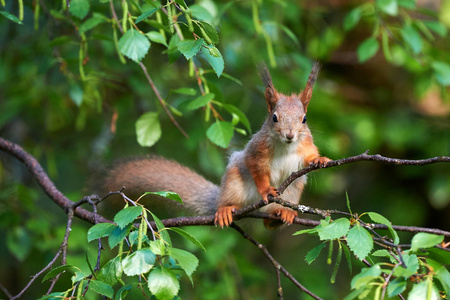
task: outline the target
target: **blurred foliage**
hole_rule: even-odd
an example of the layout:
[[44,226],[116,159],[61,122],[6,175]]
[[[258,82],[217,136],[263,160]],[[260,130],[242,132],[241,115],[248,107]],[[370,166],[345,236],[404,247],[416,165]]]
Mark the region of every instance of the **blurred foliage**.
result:
[[[348,157],[368,150],[390,157],[417,159],[450,154],[449,48],[450,1],[381,0],[364,2],[346,0],[296,1],[267,0],[243,1],[186,1],[190,14],[176,10],[174,1],[168,7],[183,37],[194,40],[188,20],[208,23],[218,31],[218,41],[207,41],[199,26],[194,25],[194,33],[204,40],[209,50],[196,55],[178,48],[179,36],[174,32],[163,9],[153,10],[169,2],[155,4],[151,1],[104,1],[72,0],[68,9],[66,1],[6,1],[0,1],[0,135],[21,145],[40,161],[61,191],[75,201],[91,191],[84,189],[93,172],[118,157],[154,153],[177,160],[218,182],[226,164],[226,154],[243,147],[248,139],[246,116],[253,132],[257,131],[266,114],[262,87],[257,75],[256,64],[264,61],[269,65],[276,88],[284,92],[298,92],[304,85],[314,59],[323,64],[308,113],[308,122],[321,153],[332,158]],[[377,211],[396,224],[450,229],[450,169],[445,164],[422,167],[385,166],[374,163],[360,163],[318,172],[311,176],[302,201],[310,206],[345,210],[345,191],[350,195],[353,211]],[[1,152],[0,177],[0,263],[7,272],[1,272],[0,282],[14,294],[21,290],[30,276],[50,260],[63,237],[65,216],[40,190],[20,163]],[[209,251],[205,254],[197,253],[201,264],[194,276],[195,288],[187,280],[182,290],[182,298],[200,299],[273,298],[277,283],[271,265],[263,261],[257,249],[228,230],[190,228]],[[292,239],[292,227],[275,233],[263,230],[259,223],[250,227],[255,235],[302,283],[324,298],[340,298],[350,292],[349,273],[341,272],[334,285],[329,284],[331,269],[323,260],[309,268],[302,258],[318,243],[304,237]],[[159,124],[162,132],[151,149],[139,146],[135,125],[142,115]],[[85,265],[86,224],[76,221],[70,241],[70,260]],[[226,152],[207,131],[222,119],[235,132]],[[142,47],[131,52],[119,29],[119,24],[132,32],[133,23],[149,38],[141,39]],[[135,61],[142,61],[166,105],[189,137],[185,138],[163,110],[142,69]],[[296,289],[283,280],[285,298],[298,298]],[[224,70],[209,61],[208,54],[223,56]],[[42,295],[48,287],[34,284],[27,295]],[[113,21],[112,4],[121,22]],[[205,94],[215,94],[211,99],[199,98]]]

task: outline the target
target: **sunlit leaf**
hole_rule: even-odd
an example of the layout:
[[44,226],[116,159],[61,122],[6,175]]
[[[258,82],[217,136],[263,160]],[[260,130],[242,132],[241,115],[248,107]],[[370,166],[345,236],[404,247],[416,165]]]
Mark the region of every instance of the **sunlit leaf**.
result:
[[3,16],[11,21],[12,21],[18,24],[23,24],[23,22],[18,18],[16,16],[9,13],[5,11],[1,10],[0,13],[0,15],[4,15]]
[[310,264],[315,261],[315,260],[320,254],[322,249],[326,246],[325,243],[323,243],[315,247],[311,250],[309,251],[305,257],[305,261],[309,264]]
[[439,235],[421,232],[416,234],[415,234],[413,238],[412,239],[411,246],[411,250],[413,251],[417,251],[422,248],[426,249],[434,246],[439,244],[444,240],[444,236],[443,235]]
[[126,275],[131,276],[147,273],[153,266],[155,264],[156,256],[148,247],[144,249],[138,250],[132,253],[126,257],[122,260],[122,265],[123,271]]
[[396,16],[398,13],[398,9],[397,0],[376,0],[376,3],[377,5],[381,10],[382,11],[392,16]]
[[320,240],[332,240],[337,239],[345,235],[349,232],[350,225],[350,221],[348,219],[344,218],[340,218],[328,224],[322,224],[322,226],[318,227],[317,230]]
[[402,36],[405,41],[411,48],[414,53],[420,53],[422,49],[422,38],[419,33],[414,27],[413,25],[409,24],[410,25],[405,25],[400,31]]
[[167,47],[168,47],[167,43],[164,37],[160,32],[155,31],[151,31],[146,34],[149,39],[153,42],[161,44],[166,46]]
[[358,223],[354,227],[350,229],[347,235],[347,242],[351,251],[355,254],[357,258],[361,260],[365,258],[370,252],[373,248],[373,241],[371,236],[369,232]]
[[114,222],[121,228],[123,228],[127,225],[134,221],[137,217],[141,215],[142,213],[143,208],[139,206],[130,206],[132,207],[128,207],[121,210],[116,214],[114,218]]
[[159,191],[157,192],[147,192],[143,195],[155,195],[166,198],[176,201],[180,203],[184,203],[183,202],[180,196],[180,195],[174,192],[168,191]]
[[162,133],[158,116],[159,114],[156,112],[149,112],[142,115],[136,122],[136,130],[137,140],[140,145],[144,147],[150,147],[154,145],[160,138]]
[[88,14],[90,6],[89,1],[90,0],[72,0],[70,3],[69,12],[80,19],[82,19]]
[[204,56],[215,72],[218,77],[221,75],[224,69],[224,61],[219,51],[218,55],[220,55],[216,57],[211,55],[207,49],[203,48],[201,49]]
[[193,110],[197,109],[206,105],[212,100],[214,99],[215,95],[216,94],[210,93],[201,96],[189,101],[190,102],[186,105],[186,109],[189,110]]
[[147,53],[150,47],[150,43],[147,37],[136,30],[132,28],[130,29],[120,38],[118,43],[119,49],[122,54],[136,62],[140,62]]
[[172,271],[165,267],[161,266],[156,268],[151,272],[148,277],[148,287],[151,293],[156,296],[157,300],[170,300],[174,298],[178,293],[180,286],[178,279]]
[[115,224],[109,223],[100,223],[91,227],[88,231],[87,236],[88,242],[89,242],[96,239],[108,236],[117,226]]
[[358,59],[360,63],[364,62],[368,60],[374,56],[377,52],[379,48],[379,43],[376,38],[370,37],[372,38],[367,39],[360,44],[357,49]]
[[92,290],[97,293],[101,295],[103,295],[109,298],[111,298],[114,296],[114,292],[113,288],[109,285],[103,282],[96,280],[91,280],[89,286],[89,290]]
[[199,52],[200,48],[203,44],[204,39],[199,38],[201,39],[193,40],[186,40],[180,41],[177,45],[178,50],[189,60],[191,58]]
[[231,140],[233,136],[234,127],[232,123],[227,122],[223,121],[217,121],[211,125],[208,129],[206,133],[208,138],[214,143],[219,146],[223,148],[226,148]]

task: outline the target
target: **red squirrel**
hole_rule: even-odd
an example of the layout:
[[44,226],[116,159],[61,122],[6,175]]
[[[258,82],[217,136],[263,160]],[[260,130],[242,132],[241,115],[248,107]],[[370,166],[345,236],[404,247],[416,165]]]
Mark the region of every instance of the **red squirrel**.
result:
[[[305,89],[298,94],[284,95],[276,91],[267,67],[261,66],[259,72],[265,87],[265,97],[268,109],[268,115],[262,127],[251,139],[243,150],[232,153],[219,187],[210,182],[191,170],[175,162],[159,157],[151,157],[139,158],[119,163],[109,170],[102,183],[103,190],[116,190],[122,186],[126,187],[125,193],[137,195],[154,191],[173,191],[180,195],[186,208],[196,214],[215,214],[215,224],[221,227],[228,226],[233,222],[233,213],[238,209],[262,199],[267,204],[269,195],[278,196],[276,188],[293,172],[311,164],[325,166],[330,159],[319,155],[318,148],[314,145],[311,133],[306,123],[307,108],[312,96],[312,90],[320,68],[318,63],[315,63],[310,74]],[[307,178],[303,176],[296,180],[283,192],[282,199],[296,204],[299,203]],[[298,212],[271,202],[260,210],[279,216],[283,223],[291,224]],[[267,228],[277,228],[282,222],[265,219],[264,224]]]

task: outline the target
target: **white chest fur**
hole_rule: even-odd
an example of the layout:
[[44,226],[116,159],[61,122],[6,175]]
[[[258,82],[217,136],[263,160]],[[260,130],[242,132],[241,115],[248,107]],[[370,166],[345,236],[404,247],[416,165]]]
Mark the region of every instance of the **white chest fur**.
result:
[[270,181],[271,185],[276,187],[280,185],[291,173],[297,171],[303,167],[303,157],[299,155],[297,149],[298,143],[287,144],[283,143],[276,146],[274,150],[274,154],[271,163]]

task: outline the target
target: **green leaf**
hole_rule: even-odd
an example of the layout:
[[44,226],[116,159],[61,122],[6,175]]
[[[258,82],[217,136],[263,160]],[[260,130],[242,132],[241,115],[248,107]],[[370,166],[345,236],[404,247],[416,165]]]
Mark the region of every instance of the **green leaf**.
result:
[[124,273],[129,276],[133,276],[146,273],[152,269],[155,263],[156,259],[156,255],[148,248],[144,248],[134,252],[126,257],[122,261],[122,268]]
[[109,247],[112,249],[120,243],[129,233],[131,229],[132,224],[131,224],[126,227],[122,229],[118,226],[116,226],[110,234],[108,239]]
[[181,198],[177,193],[169,191],[160,191],[156,192],[147,192],[143,195],[155,195],[170,199],[178,202],[182,204],[183,204],[183,202]]
[[114,292],[113,288],[109,285],[103,282],[96,280],[91,280],[89,286],[89,290],[92,290],[98,294],[106,296],[107,298],[111,298],[114,296]]
[[132,28],[125,33],[119,40],[118,45],[121,53],[137,63],[141,61],[142,59],[147,53],[150,47],[150,43],[147,37],[136,30]]
[[215,95],[216,94],[210,93],[198,97],[190,101],[189,102],[186,106],[186,109],[190,111],[190,110],[194,110],[204,106],[206,105],[214,99]]
[[116,292],[114,300],[123,300],[126,296],[128,293],[132,288],[137,286],[136,282],[135,284],[128,284],[123,286]]
[[179,265],[186,273],[190,278],[193,273],[197,267],[199,262],[196,256],[189,252],[184,250],[175,248],[171,248],[170,252],[169,254],[177,261]]
[[226,148],[231,140],[233,136],[234,127],[232,123],[227,122],[223,121],[217,121],[211,125],[208,129],[206,133],[208,138],[214,143],[219,146],[223,148]]
[[397,0],[398,5],[402,7],[408,8],[409,9],[415,9],[416,7],[416,0]]
[[170,300],[174,298],[178,293],[180,286],[179,282],[177,278],[173,272],[169,269],[162,266],[156,268],[151,272],[148,277],[148,287],[151,293],[156,296],[157,300]]
[[444,240],[444,236],[442,235],[438,235],[427,233],[426,233],[420,232],[422,233],[418,233],[412,238],[411,247],[411,251],[415,252],[422,248],[430,248],[435,246],[439,244]]
[[351,281],[351,288],[353,289],[357,289],[366,285],[373,280],[377,279],[377,277],[381,275],[382,271],[379,265],[377,265],[379,264],[375,265],[370,268],[363,268],[360,273],[354,276]]
[[392,16],[396,16],[398,13],[398,9],[397,0],[376,0],[376,3],[380,10]]
[[422,48],[422,38],[418,32],[414,27],[413,25],[410,24],[406,25],[400,30],[401,34],[401,35],[406,43],[410,46],[413,52],[417,54],[421,52]]
[[90,6],[89,4],[89,0],[72,0],[70,3],[69,12],[80,19],[82,19],[88,14]]
[[202,6],[197,4],[196,4],[189,6],[189,9],[193,17],[201,21],[211,22],[213,19],[213,17],[209,11]]
[[417,256],[415,255],[402,254],[402,257],[404,262],[406,266],[406,269],[401,266],[397,267],[394,271],[394,275],[398,277],[402,277],[407,278],[415,274],[417,271],[419,267],[419,262]]
[[407,283],[405,278],[395,278],[394,280],[390,281],[387,287],[388,296],[390,297],[394,297],[405,291],[406,287],[407,287]]
[[200,38],[201,39],[193,40],[188,40],[180,41],[177,45],[178,50],[185,56],[187,60],[188,60],[194,56],[199,52],[200,48],[203,44],[204,39]]
[[332,222],[325,225],[326,224],[321,224],[321,226],[317,228],[317,231],[319,235],[320,240],[331,240],[338,239],[341,237],[346,235],[349,231],[350,226],[350,222],[348,219],[344,218],[340,218]]
[[114,222],[122,229],[129,224],[133,222],[136,218],[142,214],[142,212],[143,208],[139,206],[130,206],[132,207],[128,207],[121,210],[116,214],[114,218]]
[[116,257],[108,261],[100,270],[97,275],[97,278],[102,281],[112,286],[113,285],[118,282],[118,281],[121,277],[122,273],[121,258],[120,256],[116,256]]
[[444,24],[441,23],[437,21],[433,21],[429,20],[431,21],[423,21],[423,22],[428,28],[436,33],[442,37],[445,37],[447,34],[447,29]]
[[358,23],[360,20],[362,12],[362,8],[359,6],[351,10],[346,16],[343,23],[343,27],[345,31],[349,31],[353,29]]
[[168,229],[177,233],[183,237],[187,240],[191,242],[206,252],[206,250],[204,246],[202,245],[198,239],[189,233],[182,229],[177,227],[170,227],[172,228],[168,228]]
[[413,287],[408,296],[408,300],[437,300],[442,299],[439,294],[439,292],[435,286],[430,278],[415,285]]
[[436,275],[436,277],[440,282],[443,288],[447,295],[450,295],[450,273],[445,266],[444,266],[440,263],[432,259],[428,258],[427,259],[427,264],[431,266],[433,269]]
[[305,261],[309,264],[310,264],[315,261],[315,260],[320,254],[322,249],[326,246],[325,243],[323,243],[315,247],[307,253],[305,257]]
[[154,13],[160,9],[161,9],[162,6],[156,8],[154,8],[147,11],[138,16],[135,22],[135,24],[137,24],[142,21],[148,18],[154,14]]
[[346,203],[348,210],[351,215],[353,215],[350,204],[349,195],[348,197],[348,193],[346,190]]
[[82,23],[79,27],[79,32],[82,33],[83,33],[92,29],[99,25],[99,24],[107,22],[103,16],[96,14],[94,16],[88,19]]
[[352,258],[349,248],[345,245],[347,244],[342,244],[344,252],[345,257],[347,261],[347,265],[349,269],[351,275],[352,271]]
[[81,271],[79,268],[71,265],[61,265],[63,266],[59,266],[53,269],[46,274],[42,280],[42,282],[44,282],[55,277],[59,274],[66,271],[76,272],[77,271]]
[[295,232],[293,235],[309,234],[313,234],[317,233],[317,231],[314,227],[313,229],[306,229]]
[[440,84],[444,85],[445,86],[449,86],[450,84],[450,65],[444,62],[436,61],[432,63],[432,67],[435,72],[435,75]]
[[149,247],[153,253],[157,255],[162,256],[166,255],[166,245],[164,241],[160,239],[156,239],[158,240],[150,241],[149,246]]
[[229,104],[222,104],[223,108],[233,115],[235,115],[238,119],[246,128],[249,133],[251,133],[251,129],[249,120],[248,119],[244,113],[238,108],[236,106]]
[[162,134],[157,112],[149,112],[142,115],[136,122],[136,130],[137,140],[140,145],[144,147],[150,147],[154,145],[160,138]]
[[392,54],[389,45],[389,37],[386,31],[382,31],[381,38],[382,36],[382,47],[383,53],[387,61],[392,62]]
[[194,96],[198,93],[197,92],[195,89],[191,88],[181,88],[179,89],[174,90],[170,91],[178,94],[193,96]]
[[90,242],[93,240],[107,236],[109,236],[113,230],[117,227],[115,224],[109,223],[100,223],[91,227],[88,231],[87,236],[88,242]]
[[149,39],[154,42],[157,43],[164,45],[167,47],[168,47],[167,43],[163,35],[159,32],[155,31],[151,31],[146,34]]
[[18,18],[14,15],[11,14],[5,11],[0,11],[0,14],[3,15],[3,16],[11,21],[12,21],[18,24],[23,24],[23,22]]
[[164,241],[170,245],[172,245],[170,237],[164,225],[158,217],[151,212],[150,212],[161,236]]
[[368,60],[374,56],[377,52],[379,48],[379,43],[376,38],[370,37],[372,38],[367,39],[360,44],[357,49],[357,53],[359,62],[362,63]]
[[215,45],[219,43],[219,36],[216,29],[213,26],[206,22],[200,22],[199,25],[200,26],[202,27],[204,31],[211,41],[213,45]]
[[354,227],[350,229],[347,235],[347,242],[350,249],[355,254],[357,258],[361,260],[365,258],[370,252],[373,248],[373,240],[369,232],[358,223]]
[[377,213],[373,212],[369,212],[368,214],[372,221],[376,223],[382,224],[388,227],[388,229],[393,238],[394,244],[396,244],[396,246],[399,242],[399,238],[397,232],[393,229],[392,224],[390,221],[383,216]]
[[215,72],[218,77],[221,75],[224,69],[224,61],[219,51],[219,56],[217,57],[212,56],[207,49],[203,48],[201,49],[204,56]]

